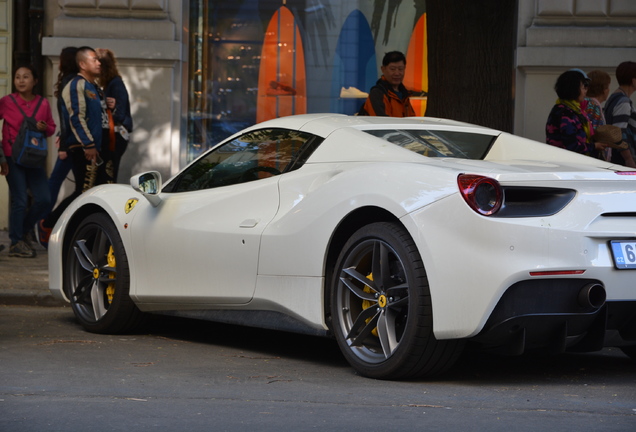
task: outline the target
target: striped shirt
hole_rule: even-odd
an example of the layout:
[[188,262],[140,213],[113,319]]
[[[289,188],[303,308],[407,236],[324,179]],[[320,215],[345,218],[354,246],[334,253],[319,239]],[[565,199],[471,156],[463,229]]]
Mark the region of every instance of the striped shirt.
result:
[[[633,106],[630,98],[621,90],[611,94],[606,102],[604,112],[607,124],[618,126],[622,129],[623,136],[623,140],[629,144],[632,155],[636,157],[636,111]],[[626,163],[618,151],[613,151],[612,162],[619,163],[623,165]]]

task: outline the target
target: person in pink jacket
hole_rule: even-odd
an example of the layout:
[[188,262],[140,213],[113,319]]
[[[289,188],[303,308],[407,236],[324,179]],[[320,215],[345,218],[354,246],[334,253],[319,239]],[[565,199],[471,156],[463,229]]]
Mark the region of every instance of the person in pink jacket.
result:
[[[35,257],[36,253],[33,246],[32,233],[36,222],[40,220],[49,208],[51,200],[47,180],[45,167],[31,168],[24,167],[15,163],[12,158],[12,146],[19,131],[24,118],[18,106],[22,109],[27,116],[32,116],[37,105],[42,97],[33,93],[33,89],[37,83],[37,75],[35,69],[30,66],[19,66],[14,73],[14,85],[16,92],[0,99],[0,120],[4,120],[2,128],[2,147],[8,166],[8,172],[6,176],[10,193],[9,232],[11,243],[9,250],[9,257]],[[43,99],[36,113],[37,128],[48,136],[52,136],[56,129],[48,101]],[[31,206],[27,208],[28,200],[28,191],[31,191],[32,201]]]

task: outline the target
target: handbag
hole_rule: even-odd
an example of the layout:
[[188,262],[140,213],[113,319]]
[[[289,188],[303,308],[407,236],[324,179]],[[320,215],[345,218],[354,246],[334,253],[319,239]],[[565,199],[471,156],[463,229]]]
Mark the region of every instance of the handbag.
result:
[[38,130],[35,116],[43,99],[41,96],[31,116],[27,116],[13,96],[9,95],[22,114],[24,119],[12,146],[12,151],[13,161],[19,165],[28,168],[36,168],[43,167],[47,158],[48,150],[46,137],[44,132]]

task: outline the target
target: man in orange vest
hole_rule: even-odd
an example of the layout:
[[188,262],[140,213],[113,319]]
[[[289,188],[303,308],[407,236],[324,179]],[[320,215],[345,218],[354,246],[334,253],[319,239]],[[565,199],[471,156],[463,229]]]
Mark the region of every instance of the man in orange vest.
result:
[[375,85],[371,89],[368,97],[358,115],[402,117],[416,116],[416,115],[410,103],[409,92],[402,83],[405,74],[406,58],[402,52],[396,51],[385,53],[381,66],[382,75]]

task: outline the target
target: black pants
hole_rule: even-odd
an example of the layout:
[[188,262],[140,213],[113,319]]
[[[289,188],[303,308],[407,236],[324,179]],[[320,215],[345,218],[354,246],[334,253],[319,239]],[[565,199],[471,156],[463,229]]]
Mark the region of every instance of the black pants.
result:
[[[109,130],[103,129],[102,140],[102,149],[100,153],[104,161],[104,168],[102,173],[105,177],[99,179],[99,184],[110,183],[117,183],[118,175],[121,159],[127,148],[128,144],[128,140],[124,139],[121,134],[116,132],[114,135],[115,139],[114,145],[110,145],[110,137]],[[113,146],[113,150],[109,149]]]
[[68,155],[72,162],[72,169],[75,180],[75,188],[72,194],[65,198],[45,219],[43,223],[44,227],[48,228],[52,228],[65,210],[73,200],[89,189],[99,184],[107,183],[105,171],[106,159],[99,167],[86,159],[83,149],[80,147],[68,151]]

